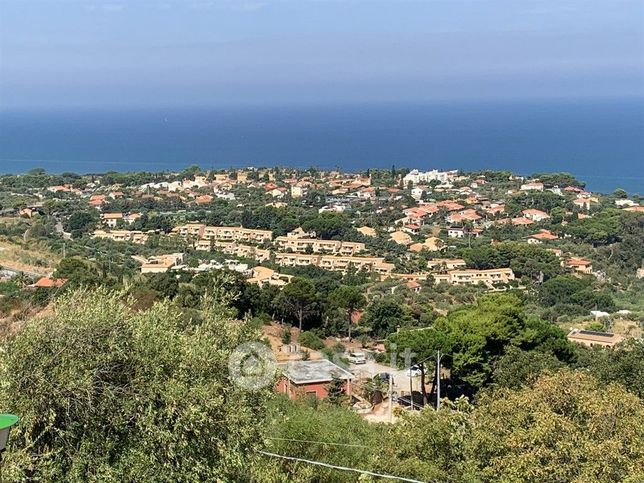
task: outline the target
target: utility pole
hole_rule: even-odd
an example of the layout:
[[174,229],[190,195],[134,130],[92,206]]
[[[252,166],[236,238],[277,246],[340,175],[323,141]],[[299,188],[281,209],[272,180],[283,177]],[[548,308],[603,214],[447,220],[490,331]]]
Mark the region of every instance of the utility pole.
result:
[[440,394],[441,372],[441,368],[440,363],[441,359],[440,350],[438,350],[437,353],[437,385],[436,406],[436,407],[437,412],[440,408]]
[[411,367],[410,366],[409,372],[410,392],[410,407],[412,411],[414,410],[413,391],[413,383]]
[[392,398],[393,390],[393,374],[389,373],[389,405],[388,409],[389,417],[389,422],[393,424],[393,411],[392,413],[393,405],[393,396]]

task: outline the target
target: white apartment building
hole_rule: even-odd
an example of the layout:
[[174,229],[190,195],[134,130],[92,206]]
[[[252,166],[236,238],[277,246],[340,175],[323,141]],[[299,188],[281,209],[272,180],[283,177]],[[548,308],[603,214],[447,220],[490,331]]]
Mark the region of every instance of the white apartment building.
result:
[[435,169],[430,171],[425,172],[421,172],[415,169],[406,174],[402,181],[406,185],[410,182],[414,185],[422,183],[427,183],[431,181],[436,180],[442,184],[447,182],[454,177],[455,172],[442,172]]

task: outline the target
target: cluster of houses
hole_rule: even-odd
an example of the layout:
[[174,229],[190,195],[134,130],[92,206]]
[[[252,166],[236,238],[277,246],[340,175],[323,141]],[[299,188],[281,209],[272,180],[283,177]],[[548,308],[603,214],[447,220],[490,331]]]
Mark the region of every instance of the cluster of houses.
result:
[[[410,255],[424,251],[440,253],[453,240],[478,238],[493,226],[535,227],[534,232],[523,236],[523,242],[549,245],[560,237],[544,226],[551,216],[544,211],[532,207],[507,215],[507,196],[547,191],[570,198],[580,217],[589,216],[599,199],[591,193],[575,186],[551,187],[538,180],[511,177],[509,181],[516,187],[496,196],[483,189],[488,183],[484,176],[469,178],[453,170],[410,171],[399,179],[397,186],[373,186],[371,177],[335,171],[298,176],[293,172],[250,168],[218,173],[198,174],[179,180],[146,183],[133,188],[116,185],[105,186],[95,179],[82,190],[69,185],[51,186],[45,192],[87,198],[89,204],[101,211],[102,228],[94,232],[94,237],[145,245],[151,233],[127,229],[142,216],[137,212],[115,212],[108,209],[109,201],[138,198],[156,201],[173,198],[197,206],[206,206],[218,198],[233,202],[245,190],[260,190],[271,200],[266,206],[286,206],[288,201],[304,198],[313,190],[325,193],[326,203],[319,212],[343,212],[369,200],[387,200],[402,206],[402,217],[386,227],[359,226],[356,230],[366,237],[383,237],[405,247]],[[211,226],[200,223],[186,223],[173,228],[172,234],[186,239],[186,243],[200,251],[219,251],[228,256],[286,267],[315,266],[333,271],[364,270],[377,275],[380,279],[395,278],[415,283],[432,277],[435,283],[496,285],[514,280],[513,271],[506,267],[493,270],[471,270],[463,265],[449,266],[434,263],[422,272],[411,274],[396,273],[395,265],[381,256],[371,256],[365,242],[318,239],[315,233],[306,233],[300,228],[284,236],[274,237],[272,231],[228,226]],[[281,285],[288,279],[286,275],[258,268],[245,271],[253,283]],[[552,248],[561,259],[561,264],[577,274],[594,274],[591,260],[565,255]],[[183,264],[174,253],[141,266],[143,272],[167,270]],[[617,199],[614,205],[624,210],[641,212],[644,208],[631,199]],[[439,201],[431,200],[432,193],[440,194]],[[377,213],[392,208],[378,208]]]
[[[259,241],[263,242],[272,239],[272,232],[265,230],[252,230],[236,227],[212,227],[196,224],[177,226],[174,233],[184,236],[200,236],[195,245],[196,250],[217,250],[227,255],[254,260],[259,263],[269,261],[278,266],[293,267],[314,266],[328,270],[346,273],[349,269],[362,270],[378,275],[380,279],[397,278],[415,282],[427,280],[432,276],[436,283],[461,284],[484,284],[491,287],[500,283],[507,283],[515,278],[511,269],[507,268],[488,270],[478,270],[466,269],[464,260],[435,259],[428,263],[428,271],[415,274],[399,274],[394,272],[395,264],[386,262],[383,257],[358,256],[352,254],[364,251],[366,247],[361,243],[299,238],[292,234],[274,239],[277,250],[290,249],[290,251],[276,251],[240,242]],[[179,253],[165,256],[152,258],[142,265],[142,273],[151,273],[181,268],[183,260]],[[265,267],[257,266],[248,273],[250,282],[262,285],[266,284],[282,286],[291,278]],[[296,233],[302,234],[301,229]]]

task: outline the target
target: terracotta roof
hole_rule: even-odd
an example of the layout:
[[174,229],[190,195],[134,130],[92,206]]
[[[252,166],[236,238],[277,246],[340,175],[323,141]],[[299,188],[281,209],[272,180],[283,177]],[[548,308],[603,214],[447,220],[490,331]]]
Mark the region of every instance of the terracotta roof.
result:
[[47,277],[42,277],[35,283],[31,286],[38,288],[45,288],[62,287],[66,283],[67,279],[59,278],[55,279]]
[[531,235],[531,238],[539,240],[553,240],[558,239],[558,237],[547,230],[542,230],[541,232]]

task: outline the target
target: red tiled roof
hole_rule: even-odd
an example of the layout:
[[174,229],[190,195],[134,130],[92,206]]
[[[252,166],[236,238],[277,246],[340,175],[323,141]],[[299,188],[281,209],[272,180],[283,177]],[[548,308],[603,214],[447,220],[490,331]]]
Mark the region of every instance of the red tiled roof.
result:
[[62,278],[54,279],[46,277],[41,277],[32,287],[41,288],[45,288],[60,287],[65,284],[67,280]]

